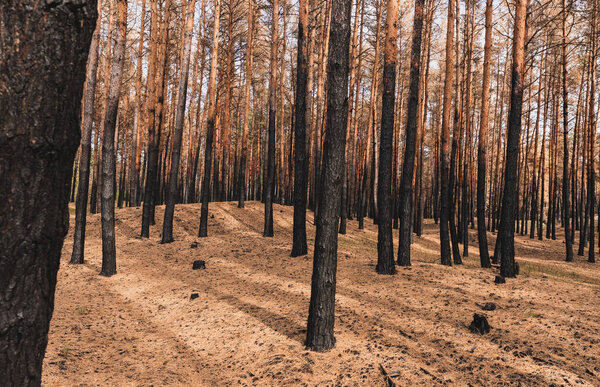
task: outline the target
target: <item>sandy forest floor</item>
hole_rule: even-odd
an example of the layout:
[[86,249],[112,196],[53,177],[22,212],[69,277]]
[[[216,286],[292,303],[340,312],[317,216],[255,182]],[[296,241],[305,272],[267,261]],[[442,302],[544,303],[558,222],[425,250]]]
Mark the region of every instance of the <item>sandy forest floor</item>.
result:
[[[117,254],[118,274],[108,279],[98,275],[101,263],[100,215],[88,216],[85,265],[68,265],[72,247],[72,229],[65,241],[43,377],[45,385],[192,385],[196,386],[253,385],[385,385],[378,365],[401,374],[396,379],[399,385],[600,385],[600,264],[587,264],[582,256],[573,263],[564,263],[562,241],[539,241],[519,236],[516,247],[522,275],[502,285],[493,284],[495,271],[479,269],[475,231],[471,231],[470,255],[461,267],[442,267],[439,263],[438,227],[427,221],[423,237],[414,239],[411,268],[401,268],[396,276],[382,276],[375,274],[377,228],[368,220],[366,230],[358,230],[356,221],[349,222],[348,234],[340,237],[336,314],[336,348],[324,354],[309,352],[303,347],[308,309],[314,230],[309,212],[309,256],[290,259],[292,219],[292,207],[275,206],[275,238],[262,238],[263,206],[251,201],[245,209],[238,209],[235,203],[210,203],[209,238],[196,238],[201,205],[178,205],[175,214],[174,244],[159,245],[164,207],[158,207],[150,240],[139,239],[141,208],[117,210]],[[486,312],[493,330],[483,337],[469,332],[468,325],[483,302],[494,302],[498,309]],[[197,259],[206,260],[206,270],[192,270],[192,262]],[[199,297],[190,301],[191,293],[198,293]]]

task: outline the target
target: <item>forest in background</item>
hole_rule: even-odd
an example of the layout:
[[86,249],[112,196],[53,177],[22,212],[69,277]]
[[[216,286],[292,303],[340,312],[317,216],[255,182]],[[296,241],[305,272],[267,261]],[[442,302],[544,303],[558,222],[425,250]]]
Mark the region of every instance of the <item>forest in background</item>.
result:
[[[273,5],[254,1],[173,2],[133,2],[129,7],[115,139],[115,188],[118,207],[142,205],[151,192],[153,205],[167,203],[173,158],[178,158],[174,199],[178,203],[200,202],[205,165],[211,82],[215,104],[209,200],[263,200],[268,177],[269,119],[274,118],[274,154],[273,201],[293,205],[298,15],[297,4],[284,1],[277,5],[277,24],[273,23]],[[412,230],[420,236],[423,218],[440,218],[441,143],[444,137],[451,141],[451,218],[455,220],[456,240],[462,244],[467,227],[476,226],[478,162],[484,158],[486,188],[479,200],[487,208],[485,227],[494,232],[499,226],[507,141],[508,113],[511,95],[511,63],[514,8],[505,2],[455,1],[454,71],[449,126],[450,136],[441,134],[445,76],[447,15],[445,4],[424,0],[421,24],[418,87],[414,143]],[[524,63],[522,125],[517,158],[516,232],[538,237],[556,238],[556,222],[565,227],[565,197],[569,206],[570,231],[580,256],[587,243],[591,212],[595,212],[595,135],[597,111],[597,5],[592,1],[533,1],[528,5]],[[346,155],[341,233],[345,218],[375,218],[378,211],[377,194],[381,136],[384,59],[387,9],[385,2],[361,0],[353,5],[351,36]],[[327,64],[331,3],[314,1],[307,5],[306,111],[307,205],[310,210],[318,209],[318,194],[322,168],[327,108]],[[98,63],[88,65],[88,82],[97,78],[92,106],[85,106],[84,139],[89,131],[90,156],[78,152],[70,199],[74,201],[83,169],[90,164],[89,206],[91,214],[100,210],[102,137],[117,31],[116,2],[104,0],[94,41]],[[388,145],[392,160],[391,209],[395,228],[398,224],[410,85],[413,3],[400,2],[397,26],[397,47],[393,133]],[[487,87],[483,88],[486,6],[491,7]],[[177,105],[183,105],[184,113],[177,124]],[[563,182],[569,182],[569,196],[564,193]],[[468,254],[468,242],[460,254]],[[189,80],[183,88],[180,79]],[[461,261],[455,251],[454,262]],[[213,81],[211,67],[216,67]]]

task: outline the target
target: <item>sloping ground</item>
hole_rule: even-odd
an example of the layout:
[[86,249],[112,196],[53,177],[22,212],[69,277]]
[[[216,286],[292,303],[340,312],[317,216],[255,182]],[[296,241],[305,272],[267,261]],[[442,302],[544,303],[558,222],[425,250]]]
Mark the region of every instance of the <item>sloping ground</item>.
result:
[[[367,230],[357,230],[356,221],[349,222],[348,234],[340,237],[336,313],[336,348],[324,354],[309,352],[303,346],[310,293],[314,231],[309,213],[309,256],[297,258],[288,257],[291,247],[292,207],[275,206],[275,238],[262,238],[263,206],[251,201],[244,210],[231,203],[210,203],[209,238],[196,238],[201,205],[180,205],[176,207],[173,244],[159,245],[164,206],[158,208],[150,240],[139,239],[141,208],[117,210],[117,234],[118,274],[110,278],[98,277],[101,261],[100,216],[89,216],[85,265],[68,265],[72,247],[72,229],[65,243],[44,370],[45,385],[365,385],[372,386],[385,385],[378,364],[390,371],[399,371],[398,385],[600,385],[600,317],[598,312],[600,269],[577,256],[575,264],[562,262],[564,245],[559,241],[539,241],[519,236],[516,247],[522,275],[500,286],[493,283],[496,270],[480,270],[477,248],[472,246],[463,266],[450,268],[439,265],[438,227],[431,222],[426,223],[423,237],[414,239],[411,268],[400,268],[397,276],[382,276],[375,274],[377,228],[367,221]],[[466,328],[483,302],[494,302],[498,308],[486,313],[493,329],[489,335],[478,336]],[[206,260],[206,270],[191,270],[193,260]],[[198,293],[199,297],[190,301],[190,293]]]

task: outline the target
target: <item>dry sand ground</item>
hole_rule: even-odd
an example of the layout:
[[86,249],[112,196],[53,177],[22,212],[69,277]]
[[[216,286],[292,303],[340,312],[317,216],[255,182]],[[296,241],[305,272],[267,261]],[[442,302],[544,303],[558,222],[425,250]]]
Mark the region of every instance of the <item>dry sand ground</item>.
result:
[[[210,203],[209,238],[196,238],[201,205],[180,205],[176,208],[174,235],[177,241],[167,245],[159,244],[164,207],[158,207],[150,240],[139,239],[141,208],[117,210],[118,274],[110,278],[98,277],[101,263],[100,216],[89,215],[85,265],[68,265],[72,247],[72,229],[65,242],[43,376],[45,385],[192,385],[196,386],[253,385],[385,385],[378,364],[390,371],[399,370],[398,385],[600,385],[600,327],[599,304],[600,264],[587,264],[581,256],[573,263],[564,263],[562,241],[539,241],[519,236],[516,247],[522,275],[500,286],[493,283],[495,271],[479,269],[477,247],[472,246],[463,266],[450,268],[439,265],[438,227],[428,221],[422,238],[415,238],[411,268],[401,268],[396,276],[382,276],[375,274],[377,229],[368,220],[366,230],[358,230],[356,221],[349,222],[348,234],[340,237],[336,313],[336,348],[323,354],[306,351],[303,345],[310,292],[314,230],[309,212],[309,256],[290,259],[292,218],[292,207],[275,206],[275,238],[262,238],[263,206],[251,201],[244,210],[231,203]],[[490,334],[481,336],[470,333],[467,327],[482,302],[494,302],[499,308],[486,313],[493,328]],[[206,270],[191,271],[193,260],[206,260]],[[189,300],[192,292],[200,294],[198,299]]]

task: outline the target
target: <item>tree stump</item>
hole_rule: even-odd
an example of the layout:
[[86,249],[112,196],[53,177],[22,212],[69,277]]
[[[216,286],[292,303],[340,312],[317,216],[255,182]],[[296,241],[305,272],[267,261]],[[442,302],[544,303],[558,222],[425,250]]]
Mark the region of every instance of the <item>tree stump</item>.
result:
[[475,313],[473,316],[473,320],[469,326],[469,330],[474,333],[478,333],[481,335],[489,333],[491,328],[485,315]]

